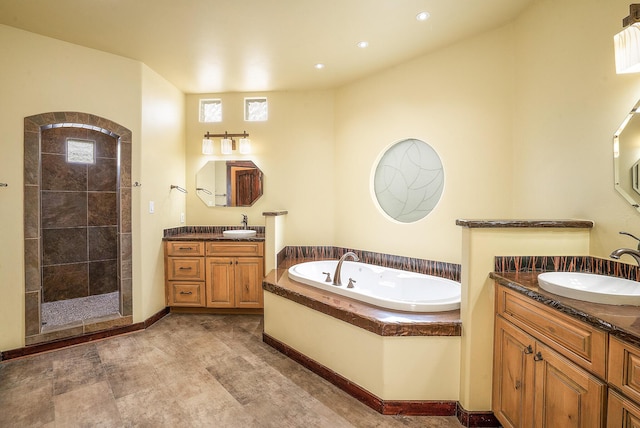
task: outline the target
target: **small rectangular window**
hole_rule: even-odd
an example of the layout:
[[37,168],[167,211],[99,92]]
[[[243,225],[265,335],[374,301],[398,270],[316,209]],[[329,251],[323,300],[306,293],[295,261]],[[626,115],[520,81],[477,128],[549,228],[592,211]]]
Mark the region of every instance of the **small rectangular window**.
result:
[[245,121],[267,121],[268,117],[268,106],[266,97],[260,97],[258,98],[245,98]]
[[71,139],[67,139],[67,149],[66,158],[69,163],[91,164],[95,164],[95,141],[89,140]]
[[220,99],[200,99],[200,105],[199,122],[222,122],[222,103]]

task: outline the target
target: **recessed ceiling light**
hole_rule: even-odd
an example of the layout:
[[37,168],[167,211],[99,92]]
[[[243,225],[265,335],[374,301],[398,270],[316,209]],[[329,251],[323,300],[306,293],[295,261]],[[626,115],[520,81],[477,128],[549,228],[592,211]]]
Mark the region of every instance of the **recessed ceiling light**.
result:
[[326,66],[322,63],[318,63],[313,66],[317,69],[322,69]]
[[360,48],[365,48],[369,46],[369,43],[366,41],[361,41],[357,43],[357,46]]
[[430,16],[431,15],[427,12],[421,12],[415,16],[418,21],[426,21]]

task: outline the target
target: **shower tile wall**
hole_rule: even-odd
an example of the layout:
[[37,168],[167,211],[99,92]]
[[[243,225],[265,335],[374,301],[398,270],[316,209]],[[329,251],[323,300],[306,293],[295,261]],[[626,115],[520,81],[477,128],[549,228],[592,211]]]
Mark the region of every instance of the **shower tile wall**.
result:
[[[69,127],[43,129],[41,141],[41,203],[42,269],[43,301],[48,302],[101,294],[118,291],[118,278],[117,263],[118,247],[117,146],[116,138],[94,130]],[[96,158],[94,164],[67,163],[66,158],[66,141],[70,138],[95,141]]]

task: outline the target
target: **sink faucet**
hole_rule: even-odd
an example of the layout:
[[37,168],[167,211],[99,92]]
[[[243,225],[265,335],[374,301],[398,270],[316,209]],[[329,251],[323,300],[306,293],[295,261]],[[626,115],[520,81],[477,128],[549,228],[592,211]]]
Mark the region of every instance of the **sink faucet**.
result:
[[638,265],[640,266],[640,251],[627,248],[621,248],[614,250],[610,255],[611,258],[618,260],[622,255],[627,254],[633,257]]
[[334,274],[334,278],[332,284],[332,285],[339,286],[341,286],[341,277],[340,277],[342,265],[344,261],[348,258],[352,258],[352,260],[356,261],[360,261],[357,255],[353,252],[346,252],[339,260]]
[[627,254],[633,257],[638,265],[640,266],[640,239],[633,235],[627,232],[621,231],[620,234],[626,235],[631,237],[635,239],[639,242],[638,245],[637,250],[626,248],[620,248],[613,251],[610,255],[611,258],[618,260],[622,255]]
[[241,224],[243,225],[243,229],[246,230],[248,226],[248,216],[246,214],[242,214],[242,220]]

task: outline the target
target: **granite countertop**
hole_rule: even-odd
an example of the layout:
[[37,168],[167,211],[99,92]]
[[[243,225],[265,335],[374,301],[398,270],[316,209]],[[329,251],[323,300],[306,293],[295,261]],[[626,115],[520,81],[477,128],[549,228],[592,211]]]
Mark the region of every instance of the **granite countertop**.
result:
[[640,346],[640,308],[636,306],[599,304],[564,297],[545,291],[539,287],[537,279],[539,272],[534,273],[528,272],[492,272],[489,276],[498,283],[507,287],[517,292],[528,296],[537,301],[554,308],[564,313],[603,330],[613,335],[636,345]]
[[460,336],[462,327],[459,310],[433,313],[418,313],[397,311],[380,308],[363,303],[356,300],[288,279],[287,269],[295,264],[319,259],[284,259],[277,269],[272,270],[263,281],[263,288],[267,291],[369,331],[382,336]]
[[256,234],[255,236],[239,238],[237,237],[227,237],[220,233],[201,233],[181,233],[163,237],[163,241],[238,241],[261,242],[265,240],[264,234]]

